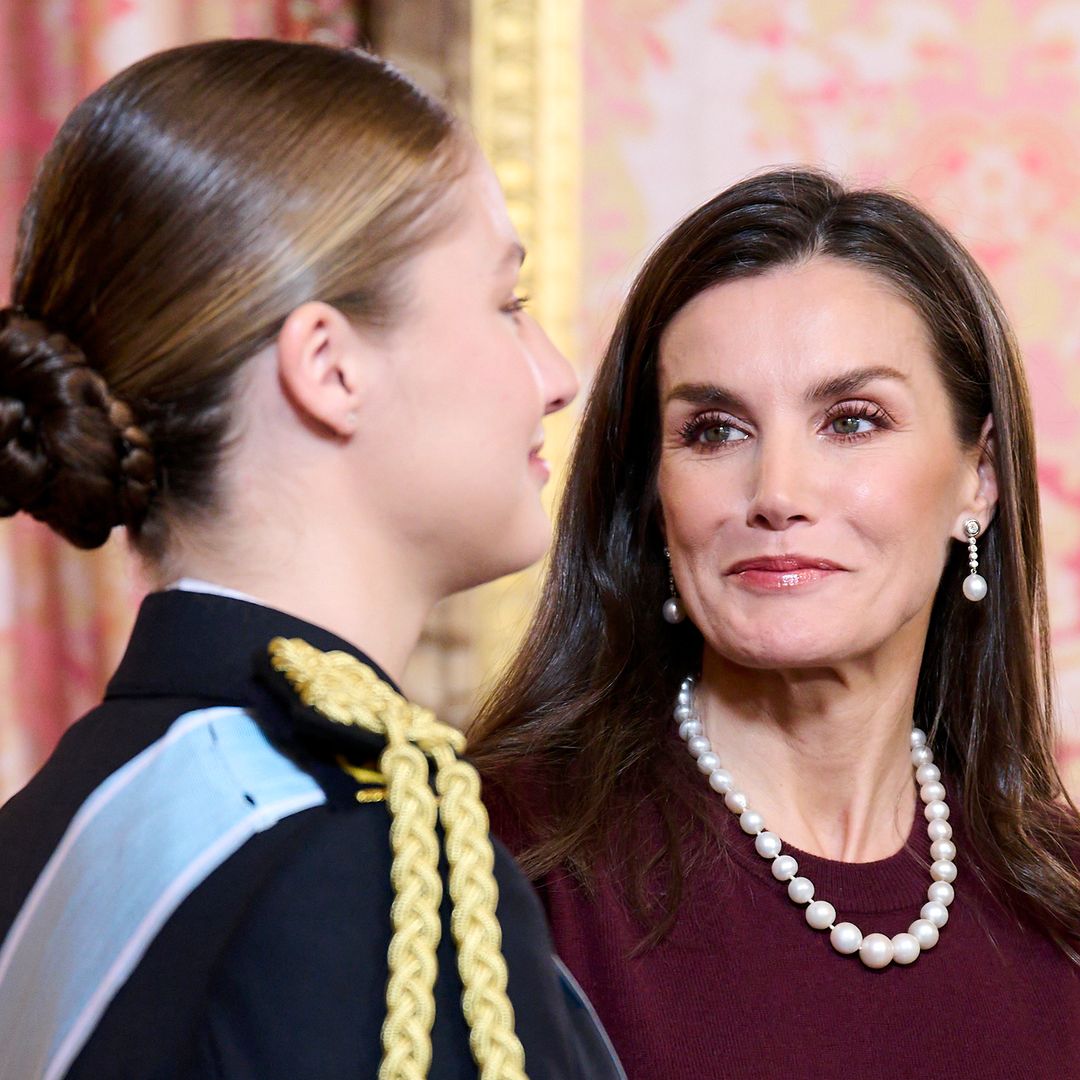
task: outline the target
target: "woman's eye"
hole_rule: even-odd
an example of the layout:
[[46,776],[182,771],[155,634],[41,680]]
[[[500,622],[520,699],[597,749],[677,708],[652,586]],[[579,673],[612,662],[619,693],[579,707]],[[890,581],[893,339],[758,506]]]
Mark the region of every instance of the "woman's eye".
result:
[[726,423],[714,423],[712,428],[706,428],[698,437],[698,443],[731,443],[739,433],[732,428],[729,428]]
[[700,429],[697,435],[697,441],[702,444],[713,445],[722,444],[744,440],[748,437],[746,433],[730,425],[724,424],[711,424]]
[[517,314],[525,310],[530,301],[530,297],[523,295],[515,295],[508,303],[503,306],[502,311],[509,314]]
[[841,435],[849,435],[858,434],[872,429],[873,425],[866,418],[853,416],[843,416],[835,419],[830,423],[834,433]]

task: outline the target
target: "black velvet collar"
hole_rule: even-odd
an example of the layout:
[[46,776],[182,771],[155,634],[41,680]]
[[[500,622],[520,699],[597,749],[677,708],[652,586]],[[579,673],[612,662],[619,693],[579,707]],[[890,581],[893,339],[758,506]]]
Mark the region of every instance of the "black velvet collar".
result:
[[284,678],[271,668],[267,648],[274,636],[298,637],[322,651],[341,650],[359,659],[400,692],[393,680],[363,652],[335,634],[292,615],[259,604],[211,594],[181,590],[169,590],[148,595],[142,603],[126,653],[106,690],[106,699],[165,697],[250,708],[271,739],[309,766],[315,761],[333,765],[339,754],[358,764],[376,758],[384,744],[383,738],[360,729],[332,724],[300,703]]
[[323,651],[340,650],[356,656],[399,692],[397,685],[370,657],[338,635],[297,617],[263,605],[217,595],[176,589],[149,594],[143,601],[125,654],[107,688],[106,697],[161,696],[210,697],[223,703],[246,704],[250,692],[255,660],[265,657],[268,644],[274,636],[299,637]]

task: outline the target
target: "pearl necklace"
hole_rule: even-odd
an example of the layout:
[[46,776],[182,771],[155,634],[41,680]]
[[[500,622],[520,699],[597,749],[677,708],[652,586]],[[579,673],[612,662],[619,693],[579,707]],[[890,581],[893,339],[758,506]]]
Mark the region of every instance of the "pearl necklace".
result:
[[694,704],[694,679],[688,676],[680,687],[674,713],[681,737],[714,791],[723,795],[726,807],[739,817],[740,828],[754,839],[756,854],[770,861],[772,874],[779,882],[786,882],[788,895],[795,904],[806,905],[805,919],[815,930],[829,930],[832,947],[845,956],[858,952],[863,964],[872,969],[883,969],[893,962],[907,966],[938,942],[940,929],[948,920],[954,893],[952,883],[957,876],[956,857],[944,788],[924,731],[914,728],[911,734],[911,758],[923,803],[931,849],[931,884],[919,918],[911,924],[908,931],[891,937],[877,932],[865,936],[853,922],[836,922],[837,912],[830,902],[814,898],[815,888],[809,879],[798,875],[797,859],[783,853],[780,836],[767,830],[761,814],[749,808],[746,795],[735,787],[731,774],[722,767],[705,734]]

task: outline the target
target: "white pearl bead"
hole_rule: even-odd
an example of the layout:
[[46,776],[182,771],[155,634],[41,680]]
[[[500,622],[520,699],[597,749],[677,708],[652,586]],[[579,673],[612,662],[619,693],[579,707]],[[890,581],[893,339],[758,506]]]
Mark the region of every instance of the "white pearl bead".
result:
[[927,894],[928,900],[938,902],[947,907],[951,905],[955,897],[955,893],[952,885],[946,881],[935,881],[928,887]]
[[892,937],[891,941],[893,949],[893,962],[903,965],[910,964],[916,960],[921,950],[918,939],[910,933],[901,933]]
[[920,918],[930,922],[940,929],[947,923],[949,916],[948,910],[944,904],[937,901],[929,901],[924,904],[920,910]]
[[922,785],[920,789],[920,797],[924,803],[928,803],[936,801],[943,801],[946,793],[943,785],[939,782],[933,782]]
[[921,785],[940,781],[941,776],[940,769],[935,765],[931,763],[919,766],[916,772],[916,781]]
[[932,878],[936,881],[941,881],[951,883],[956,880],[957,872],[957,867],[952,861],[946,860],[938,860],[931,864],[930,873]]
[[963,583],[963,592],[966,598],[971,601],[978,602],[985,598],[987,591],[987,584],[985,579],[977,573],[966,576]]
[[932,841],[945,840],[951,840],[953,833],[952,827],[947,820],[939,819],[935,819],[929,822],[927,830],[928,836]]
[[708,739],[701,735],[693,736],[687,740],[687,747],[690,753],[696,758],[701,754],[711,750],[711,745]]
[[813,929],[822,930],[830,928],[835,921],[836,913],[834,906],[827,901],[820,900],[810,903],[805,912],[806,921]]
[[843,922],[836,925],[830,933],[830,943],[835,950],[844,955],[850,955],[858,951],[862,943],[862,933],[855,924],[848,922]]
[[928,920],[921,918],[911,924],[908,932],[918,940],[921,950],[927,950],[933,948],[939,940],[939,931],[936,925]]
[[[910,753],[931,843],[931,884],[927,890],[927,901],[907,931],[890,937],[879,933],[864,936],[853,922],[836,923],[836,908],[825,900],[814,900],[815,887],[810,879],[798,876],[798,863],[791,855],[783,854],[781,837],[766,830],[763,815],[749,808],[747,795],[735,788],[733,777],[721,766],[694,708],[692,676],[682,682],[674,710],[679,732],[713,789],[723,795],[726,807],[739,816],[740,829],[754,838],[755,851],[762,857],[771,860],[770,870],[776,880],[786,883],[789,897],[794,903],[807,905],[804,916],[809,926],[818,930],[829,930],[832,949],[847,956],[858,952],[864,966],[879,970],[894,962],[903,966],[914,962],[922,951],[935,947],[939,939],[939,928],[947,924],[955,893],[951,883],[958,872],[954,861],[956,852],[940,769],[933,764],[933,753],[924,730],[913,728],[910,738]],[[682,617],[681,606],[674,597],[670,602]]]
[[922,745],[912,749],[910,753],[912,764],[917,767],[925,764],[929,764],[933,762],[933,754],[928,746]]
[[758,854],[764,858],[775,859],[780,853],[782,846],[781,838],[776,834],[768,831],[762,831],[755,837],[755,848]]
[[679,728],[679,735],[685,740],[702,734],[703,728],[699,719],[691,718],[680,723]]
[[671,597],[664,602],[662,610],[663,618],[670,624],[677,624],[683,621],[685,617],[685,610],[680,600],[675,597]]
[[716,769],[709,775],[709,784],[715,791],[721,794],[725,794],[733,789],[733,779],[730,773],[723,769]]
[[791,900],[796,903],[808,903],[813,899],[814,893],[814,885],[808,878],[802,877],[795,877],[788,882],[788,894]]
[[891,939],[883,934],[873,933],[863,938],[859,951],[860,958],[864,965],[872,969],[882,969],[888,966],[893,958],[893,947]]
[[773,876],[779,881],[788,881],[794,878],[798,871],[798,864],[796,859],[790,855],[782,854],[775,858],[772,864],[771,869]]
[[936,840],[931,844],[930,851],[931,857],[933,861],[942,860],[955,861],[957,853],[956,845],[951,840]]
[[720,760],[717,754],[710,750],[698,756],[697,761],[698,768],[704,773],[708,774],[720,767]]

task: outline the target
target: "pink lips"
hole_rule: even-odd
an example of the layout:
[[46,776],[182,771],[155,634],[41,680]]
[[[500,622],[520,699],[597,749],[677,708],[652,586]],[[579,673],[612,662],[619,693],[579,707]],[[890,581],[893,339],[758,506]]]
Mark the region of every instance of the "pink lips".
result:
[[754,589],[765,590],[786,590],[824,580],[839,572],[845,572],[843,567],[829,560],[797,555],[759,557],[739,561],[727,569],[724,575],[736,577],[740,583]]
[[537,446],[530,451],[529,458],[529,467],[545,482],[550,478],[550,467],[548,463],[540,454],[542,446]]

